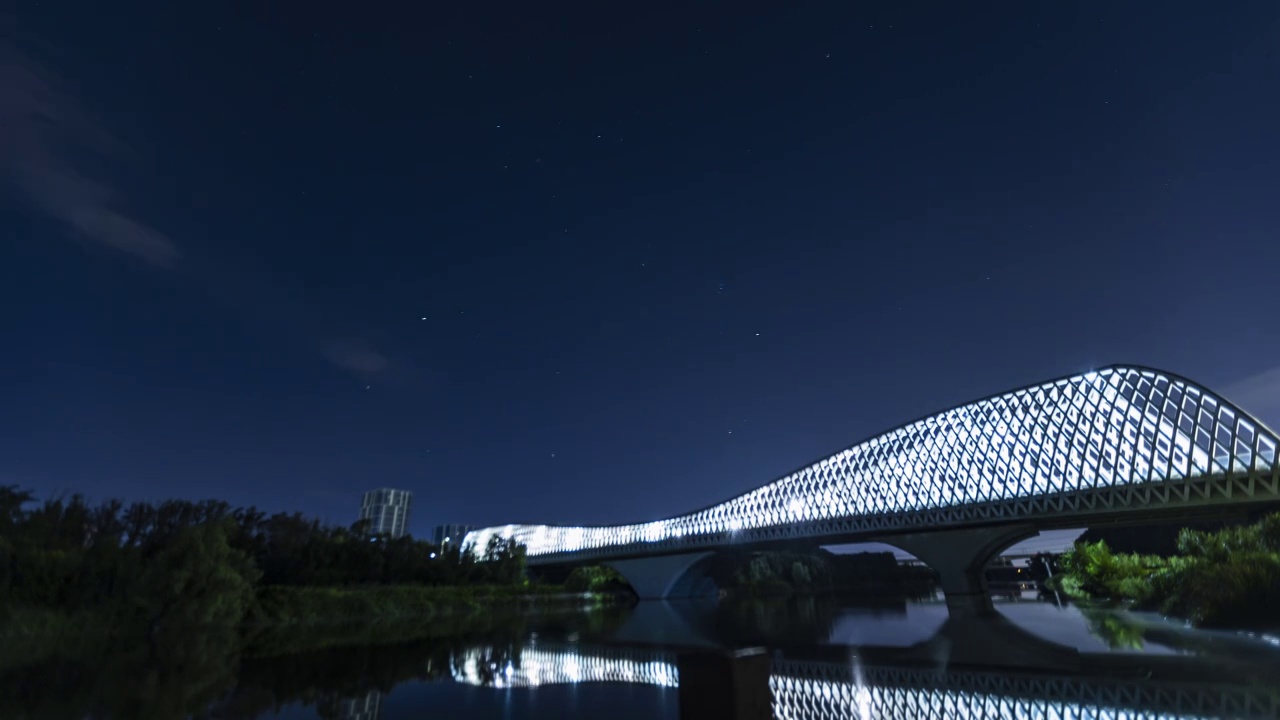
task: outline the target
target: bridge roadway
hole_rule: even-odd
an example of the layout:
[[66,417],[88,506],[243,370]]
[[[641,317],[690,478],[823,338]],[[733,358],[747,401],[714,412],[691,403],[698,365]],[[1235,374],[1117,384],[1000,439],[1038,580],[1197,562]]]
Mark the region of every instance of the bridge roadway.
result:
[[497,537],[524,544],[530,565],[606,563],[620,570],[642,597],[675,597],[693,585],[687,581],[712,551],[729,550],[879,541],[904,549],[937,570],[949,602],[983,608],[986,595],[982,568],[1001,550],[1044,529],[1238,514],[1280,502],[1280,463],[1277,434],[1239,408],[1189,380],[1163,371],[1134,366],[1114,366],[1000,394],[916,420],[801,468],[755,490],[692,513],[646,523],[603,527],[504,525],[469,532],[463,546],[479,555]]

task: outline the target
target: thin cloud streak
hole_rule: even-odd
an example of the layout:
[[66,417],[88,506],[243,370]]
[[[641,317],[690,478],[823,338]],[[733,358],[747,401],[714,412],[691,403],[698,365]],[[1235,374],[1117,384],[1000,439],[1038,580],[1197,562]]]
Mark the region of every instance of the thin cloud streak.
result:
[[353,373],[358,376],[365,377],[376,375],[384,371],[389,366],[389,361],[385,356],[369,347],[359,340],[349,340],[333,344],[325,350],[325,355],[334,366]]
[[[181,248],[171,237],[123,208],[120,172],[135,155],[127,145],[101,124],[65,89],[67,84],[45,65],[11,43],[0,40],[0,181],[12,187],[31,209],[59,223],[75,237],[130,255],[160,269],[185,271],[206,292],[254,317],[270,317],[274,322],[296,334],[315,312],[305,301],[282,294],[271,276],[251,270],[251,263],[225,263],[194,248]],[[361,340],[336,340],[321,327],[303,329],[304,342],[315,345],[330,364],[366,383],[374,376],[383,376],[391,363],[387,357]]]
[[80,237],[133,256],[161,268],[173,268],[181,254],[177,245],[165,234],[122,209],[117,184],[108,177],[88,177],[74,157],[92,156],[113,160],[130,155],[124,144],[91,118],[76,101],[60,89],[62,84],[50,70],[9,43],[0,42],[0,170],[11,184],[36,209],[64,225]]
[[1274,423],[1280,416],[1280,365],[1224,386],[1221,391],[1224,398],[1275,427]]

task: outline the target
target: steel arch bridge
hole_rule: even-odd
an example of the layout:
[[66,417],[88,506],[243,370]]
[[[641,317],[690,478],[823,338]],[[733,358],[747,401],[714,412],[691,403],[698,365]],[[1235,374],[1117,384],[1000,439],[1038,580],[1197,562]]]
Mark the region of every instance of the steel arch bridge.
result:
[[463,546],[478,553],[496,536],[524,544],[531,565],[622,559],[801,540],[831,543],[958,528],[1027,523],[1043,527],[1097,519],[1280,500],[1280,469],[1277,434],[1247,413],[1191,381],[1169,373],[1137,366],[1114,366],[992,396],[908,423],[813,463],[757,489],[698,511],[654,522],[600,527],[507,525],[469,532]]

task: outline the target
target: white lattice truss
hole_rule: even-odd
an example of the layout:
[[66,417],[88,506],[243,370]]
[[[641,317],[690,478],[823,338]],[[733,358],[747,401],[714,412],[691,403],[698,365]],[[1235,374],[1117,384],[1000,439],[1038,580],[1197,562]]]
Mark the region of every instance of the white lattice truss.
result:
[[1280,498],[1280,474],[1276,434],[1250,416],[1188,380],[1152,369],[1116,366],[998,395],[921,419],[832,455],[760,488],[701,511],[648,523],[602,527],[511,525],[486,528],[468,534],[463,545],[478,553],[496,536],[525,544],[531,563],[652,554],[735,544],[810,538],[846,538],[890,532],[1197,505],[1263,501]]
[[[866,720],[1016,718],[1147,720],[1182,718],[1280,718],[1280,694],[1266,688],[1187,683],[1174,683],[1000,672],[940,672],[935,669],[887,668],[775,659],[769,679],[774,717],[780,720]],[[583,652],[567,646],[528,647],[501,666],[481,667],[486,657],[481,651],[469,651],[455,658],[454,681],[480,686],[503,688],[534,688],[546,685],[597,682],[640,684],[672,688],[680,686],[675,654],[663,651],[610,649],[606,652]]]

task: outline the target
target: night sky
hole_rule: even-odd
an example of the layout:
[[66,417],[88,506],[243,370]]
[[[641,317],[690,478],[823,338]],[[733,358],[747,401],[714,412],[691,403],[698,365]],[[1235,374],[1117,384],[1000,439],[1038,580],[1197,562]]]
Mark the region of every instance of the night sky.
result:
[[607,523],[655,519],[722,500],[900,423],[1002,390],[1118,362],[1149,364],[1205,383],[1274,426],[1280,422],[1280,7],[1275,1],[1217,3],[796,3],[669,6],[607,3],[92,3],[20,1],[0,19],[0,485],[128,499],[213,498],[353,522],[362,490],[386,485],[415,491],[414,534],[442,522]]

